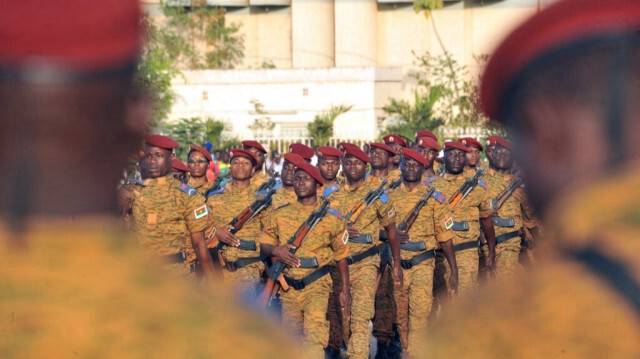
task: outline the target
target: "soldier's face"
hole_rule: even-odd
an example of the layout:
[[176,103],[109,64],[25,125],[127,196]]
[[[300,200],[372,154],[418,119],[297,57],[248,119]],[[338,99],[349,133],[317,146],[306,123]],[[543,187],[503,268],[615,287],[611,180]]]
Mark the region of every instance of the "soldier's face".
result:
[[486,152],[486,156],[491,166],[493,166],[493,155],[495,147],[496,146],[487,146],[486,149],[485,154]]
[[286,161],[285,161],[283,165],[281,176],[282,183],[286,186],[291,186],[293,185],[295,169],[296,168],[294,164],[290,162]]
[[152,146],[146,146],[143,158],[140,163],[142,170],[149,175],[150,178],[155,178],[165,176],[171,172],[172,160],[172,151]]
[[402,159],[402,148],[401,144],[393,143],[389,145],[395,152],[395,156],[390,157],[390,162],[395,165],[399,165]]
[[246,147],[243,149],[251,153],[255,156],[257,161],[256,168],[261,169],[264,163],[264,153],[258,149],[254,147]]
[[343,158],[343,166],[344,172],[347,178],[351,182],[355,182],[360,180],[365,177],[366,169],[366,163],[358,158],[351,156],[347,156]]
[[416,182],[421,180],[421,177],[424,170],[424,166],[416,160],[408,158],[404,158],[402,164],[401,171],[404,181],[411,182]]
[[498,145],[493,153],[493,165],[496,169],[501,170],[506,170],[511,169],[513,163],[512,158],[511,151],[503,147]]
[[383,169],[388,166],[390,154],[386,151],[380,148],[372,147],[370,150],[370,154],[372,162],[371,161],[372,168],[377,169]]
[[246,180],[250,178],[253,174],[254,170],[253,162],[247,158],[243,157],[236,157],[231,160],[230,167],[230,171],[231,175],[234,180]]
[[465,157],[466,152],[459,149],[450,149],[445,152],[444,159],[445,168],[447,172],[453,174],[457,174],[461,173],[464,167],[466,155]]
[[417,150],[427,159],[431,167],[433,164],[438,155],[438,152],[434,149],[426,147],[418,146],[417,145]]
[[317,192],[317,182],[306,172],[302,170],[295,171],[293,184],[294,190],[299,199],[307,198],[309,197],[316,196]]
[[466,153],[466,164],[471,167],[476,167],[479,162],[480,156],[480,150],[475,147],[469,147],[469,152]]
[[339,159],[329,159],[321,158],[318,162],[317,168],[318,168],[324,180],[329,181],[333,181],[337,176],[340,167],[340,163]]
[[209,165],[209,162],[202,153],[195,151],[190,153],[187,163],[188,168],[191,175],[193,177],[199,178],[205,176],[207,169]]

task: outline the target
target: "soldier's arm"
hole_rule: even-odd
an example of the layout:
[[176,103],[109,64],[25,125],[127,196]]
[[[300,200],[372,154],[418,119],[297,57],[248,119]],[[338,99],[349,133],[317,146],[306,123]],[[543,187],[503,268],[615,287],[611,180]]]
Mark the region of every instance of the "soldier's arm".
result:
[[440,242],[441,248],[448,263],[450,268],[451,272],[449,283],[452,289],[457,293],[458,287],[458,270],[455,253],[453,246],[453,242],[450,238],[448,241]]
[[493,269],[495,258],[495,233],[492,219],[491,217],[493,210],[490,199],[490,190],[484,189],[481,187],[476,187],[476,190],[483,191],[483,196],[479,205],[478,205],[480,221],[483,233],[487,242],[489,255],[485,257],[485,263],[488,269]]
[[400,247],[397,235],[395,222],[396,216],[396,208],[392,200],[388,199],[386,203],[384,203],[380,200],[376,202],[377,206],[377,212],[379,219],[380,225],[382,225],[387,233],[388,240],[392,254],[392,257],[395,264],[393,268],[394,277],[401,286],[403,283],[403,272],[401,266],[399,265],[400,261]]
[[279,246],[279,241],[280,233],[277,219],[275,218],[276,212],[273,211],[260,222],[263,229],[260,236],[260,249],[263,254],[268,257],[273,257],[285,264],[291,267],[297,267],[300,265],[300,261],[295,255],[290,252],[290,249],[294,249],[295,247],[289,245]]
[[197,258],[199,262],[205,276],[212,278],[214,273],[214,269],[212,259],[208,250],[207,245],[205,239],[205,234],[204,230],[199,232],[190,232],[191,242],[193,247]]
[[347,231],[345,230],[346,224],[344,221],[339,221],[335,228],[336,228],[332,234],[331,232],[331,240],[330,244],[332,251],[333,257],[337,265],[338,271],[342,280],[342,288],[339,296],[341,307],[343,307],[343,312],[350,313],[350,304],[351,300],[350,295],[350,280],[347,259],[349,251]]
[[433,208],[434,232],[437,242],[439,243],[442,250],[449,265],[451,272],[449,283],[452,289],[457,293],[458,283],[458,270],[453,241],[454,235],[452,229],[447,227],[447,223],[452,223],[452,214],[448,205],[435,202],[431,202],[434,203]]

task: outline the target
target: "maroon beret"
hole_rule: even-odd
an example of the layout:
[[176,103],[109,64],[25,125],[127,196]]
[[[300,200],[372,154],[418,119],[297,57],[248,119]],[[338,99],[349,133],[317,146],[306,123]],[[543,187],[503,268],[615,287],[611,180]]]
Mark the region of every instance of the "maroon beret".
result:
[[229,150],[229,156],[231,160],[236,157],[244,157],[248,159],[252,162],[254,166],[257,164],[257,160],[254,155],[250,152],[243,149],[233,149]]
[[361,160],[366,163],[370,163],[371,161],[370,157],[363,151],[358,147],[356,146],[349,146],[345,148],[345,156],[353,156]]
[[299,155],[295,153],[286,153],[288,154],[284,154],[284,158],[285,162],[289,162],[297,166],[301,163],[303,162],[306,163],[306,161]]
[[176,158],[177,159],[173,159],[172,164],[172,171],[176,171],[189,172],[189,170],[185,163],[180,160]]
[[482,150],[483,152],[484,148],[480,142],[473,138],[469,137],[466,137],[458,139],[458,142],[462,143],[464,145],[469,147],[470,146],[478,148],[481,152]]
[[457,149],[461,150],[465,152],[469,152],[469,148],[461,143],[462,142],[454,141],[449,141],[445,142],[445,151],[453,149]]
[[432,132],[428,130],[419,130],[416,134],[415,138],[417,142],[419,138],[424,137],[428,137],[433,139],[437,141],[437,136]]
[[342,152],[336,148],[328,146],[319,146],[317,149],[317,153],[319,157],[326,158],[339,158],[342,156]]
[[493,136],[489,136],[486,138],[486,142],[485,142],[487,147],[494,146],[496,145],[496,141],[498,138],[502,138],[500,136],[492,135]]
[[168,136],[147,134],[145,137],[145,141],[147,145],[164,149],[171,150],[179,147],[179,144]]
[[564,48],[573,43],[592,38],[604,38],[609,35],[632,34],[640,31],[640,0],[564,0],[555,3],[538,12],[509,35],[491,56],[481,81],[480,92],[480,101],[482,109],[491,119],[501,121],[499,109],[511,82],[524,68],[536,59],[547,53]]
[[427,159],[419,152],[415,150],[407,148],[403,150],[403,157],[415,160],[423,165],[423,166],[428,167],[429,163]]
[[405,140],[400,136],[396,134],[391,134],[383,137],[385,144],[395,143],[399,144],[403,147],[407,147],[407,144]]
[[297,164],[296,165],[296,171],[301,170],[306,172],[313,178],[321,185],[323,185],[324,181],[318,169],[310,164],[303,160]]
[[212,161],[212,158],[209,152],[205,149],[201,147],[193,145],[191,145],[189,154],[192,152],[198,152],[204,155],[206,159],[210,162]]
[[266,154],[267,152],[264,148],[258,141],[252,140],[246,140],[241,142],[244,148],[248,148],[252,147],[257,149],[261,151]]
[[383,143],[370,143],[370,147],[374,147],[382,149],[388,152],[393,156],[395,156],[395,152],[392,148],[387,145]]
[[496,145],[499,145],[509,150],[513,149],[512,148],[512,144],[502,137],[496,136],[495,143],[496,141]]
[[299,143],[294,143],[289,146],[289,152],[297,154],[301,157],[306,160],[310,160],[314,155],[314,150],[309,147],[303,144]]
[[339,145],[339,147],[340,151],[344,153],[347,147],[353,147],[358,148],[360,147],[356,145],[351,143],[345,142],[341,142]]
[[417,140],[417,145],[421,147],[434,149],[435,150],[440,152],[441,148],[436,140],[430,137],[422,137]]

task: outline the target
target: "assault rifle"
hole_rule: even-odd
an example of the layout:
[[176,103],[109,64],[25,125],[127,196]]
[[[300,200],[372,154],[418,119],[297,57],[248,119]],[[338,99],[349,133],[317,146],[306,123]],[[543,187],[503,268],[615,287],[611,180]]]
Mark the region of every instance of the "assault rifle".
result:
[[[272,297],[274,297],[277,293],[276,282],[278,282],[280,287],[283,291],[287,291],[290,289],[285,279],[283,273],[287,265],[280,261],[277,261],[269,268],[267,281],[260,298],[260,303],[263,307],[267,307]],[[295,248],[289,248],[289,252],[293,254],[303,243],[313,229],[326,214],[329,205],[329,201],[325,199],[320,208],[315,211],[301,224],[292,237],[288,240],[288,244],[293,246]]]
[[398,188],[401,184],[402,183],[402,179],[401,177],[395,180],[390,183],[388,189],[391,190]]
[[485,174],[485,169],[480,168],[473,177],[465,181],[465,182],[450,198],[448,202],[452,212],[457,206],[475,187],[478,183],[480,177]]
[[355,223],[366,208],[374,202],[383,193],[388,182],[388,179],[383,179],[381,185],[377,188],[372,190],[362,199],[358,202],[346,216],[347,223],[350,224]]
[[223,187],[228,181],[228,177],[217,177],[212,186],[204,192],[205,199],[206,198],[208,198],[211,193],[217,191]]
[[522,179],[518,178],[512,182],[495,198],[491,201],[493,209],[496,214],[502,206],[511,195],[522,183]]

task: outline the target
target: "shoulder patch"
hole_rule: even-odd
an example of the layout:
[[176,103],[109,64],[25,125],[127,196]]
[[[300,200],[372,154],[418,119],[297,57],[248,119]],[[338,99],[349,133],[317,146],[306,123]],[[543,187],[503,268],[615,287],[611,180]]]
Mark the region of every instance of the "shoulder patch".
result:
[[486,190],[487,190],[488,186],[487,182],[485,180],[481,179],[478,180],[478,185],[482,187]]
[[431,196],[433,198],[439,202],[441,204],[445,202],[446,198],[446,196],[442,193],[436,190],[435,189]]
[[197,190],[190,186],[186,184],[181,184],[177,187],[183,192],[186,193],[191,196],[197,193]]
[[366,172],[365,175],[365,179],[369,177],[370,176],[370,172]]
[[124,180],[124,184],[133,184],[141,186],[145,186],[144,185],[142,181],[135,178],[128,178]]
[[199,219],[205,217],[209,214],[208,208],[206,205],[202,205],[194,210],[195,219]]
[[435,177],[429,177],[425,179],[424,178],[423,184],[426,185],[427,185],[436,181],[437,179],[437,177],[433,176]]
[[227,187],[223,187],[213,191],[208,191],[208,193],[206,195],[207,199],[208,198],[212,196],[217,194],[221,194],[225,192],[225,188]]
[[329,213],[335,216],[339,219],[341,220],[343,216],[342,215],[337,209],[329,207],[327,210],[327,213]]
[[382,193],[379,197],[378,199],[384,204],[386,204],[389,200],[389,198],[386,193]]
[[327,198],[332,194],[337,191],[339,190],[339,185],[338,187],[337,183],[335,183],[331,185],[324,189],[323,194],[324,197]]

